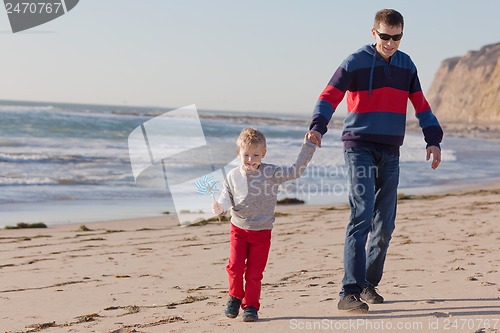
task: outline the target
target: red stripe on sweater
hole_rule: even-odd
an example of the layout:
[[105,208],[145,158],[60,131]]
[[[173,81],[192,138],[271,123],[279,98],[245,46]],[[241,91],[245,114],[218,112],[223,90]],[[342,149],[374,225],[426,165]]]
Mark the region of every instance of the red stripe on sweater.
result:
[[333,86],[329,85],[326,86],[326,87],[320,95],[318,99],[326,101],[330,103],[333,107],[335,109],[342,100],[345,94],[345,93]]
[[410,100],[412,103],[415,109],[416,113],[420,113],[431,109],[429,104],[425,98],[422,92],[423,91],[419,91],[409,95]]
[[374,112],[390,112],[402,114],[405,114],[407,110],[408,96],[409,98],[408,92],[397,89],[385,87],[386,88],[373,89],[370,96],[368,91],[348,92],[347,97],[347,107],[349,112],[363,113]]

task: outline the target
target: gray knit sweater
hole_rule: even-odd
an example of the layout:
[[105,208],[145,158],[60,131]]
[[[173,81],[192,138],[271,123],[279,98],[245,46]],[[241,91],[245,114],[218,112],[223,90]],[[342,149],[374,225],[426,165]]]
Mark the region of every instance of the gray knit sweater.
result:
[[279,185],[289,180],[299,178],[307,166],[315,151],[316,147],[311,141],[305,140],[295,163],[291,166],[279,166],[271,164],[262,163],[256,171],[247,171],[241,166],[230,170],[224,182],[224,187],[218,200],[225,212],[231,211],[231,223],[240,228],[250,230],[268,230],[273,228],[273,223],[275,220],[274,211],[276,204]]

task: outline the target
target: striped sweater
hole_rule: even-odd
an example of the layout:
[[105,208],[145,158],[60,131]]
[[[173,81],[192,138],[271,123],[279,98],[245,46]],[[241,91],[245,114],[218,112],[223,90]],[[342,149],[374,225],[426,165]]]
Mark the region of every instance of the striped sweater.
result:
[[342,139],[345,148],[373,146],[398,152],[404,140],[408,99],[413,104],[419,124],[422,129],[427,146],[439,146],[443,136],[443,131],[424,96],[420,84],[415,65],[409,56],[399,50],[387,61],[376,52],[374,45],[366,45],[347,58],[336,71],[327,86],[321,94],[314,110],[310,129],[318,131],[323,135],[327,132],[327,126],[338,105],[347,93],[347,104],[348,114],[345,119]]

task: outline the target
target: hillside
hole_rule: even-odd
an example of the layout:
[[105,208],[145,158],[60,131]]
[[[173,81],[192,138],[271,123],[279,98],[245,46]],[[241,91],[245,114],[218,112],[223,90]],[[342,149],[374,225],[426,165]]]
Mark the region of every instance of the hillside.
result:
[[426,95],[433,110],[441,122],[454,122],[464,124],[484,126],[489,124],[496,128],[500,123],[500,43],[483,46],[479,51],[469,51],[464,56],[451,58],[444,60],[437,72],[430,88]]

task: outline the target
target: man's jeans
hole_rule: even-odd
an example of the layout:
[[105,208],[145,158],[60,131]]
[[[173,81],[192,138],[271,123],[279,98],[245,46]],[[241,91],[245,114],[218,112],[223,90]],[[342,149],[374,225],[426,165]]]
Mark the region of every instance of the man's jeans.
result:
[[[344,277],[342,283],[341,298],[349,294],[360,293],[366,285],[377,286],[382,278],[384,264],[389,243],[395,224],[397,197],[397,190],[399,178],[399,156],[387,152],[369,148],[349,148],[344,153],[346,165],[348,169],[349,193],[349,201],[351,210],[350,221],[346,229],[346,234],[344,246]],[[369,233],[370,237],[367,245]]]

